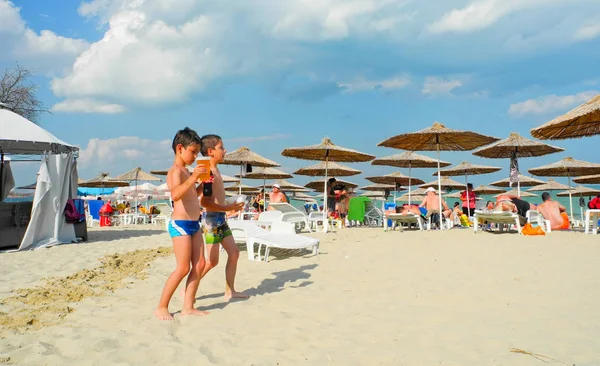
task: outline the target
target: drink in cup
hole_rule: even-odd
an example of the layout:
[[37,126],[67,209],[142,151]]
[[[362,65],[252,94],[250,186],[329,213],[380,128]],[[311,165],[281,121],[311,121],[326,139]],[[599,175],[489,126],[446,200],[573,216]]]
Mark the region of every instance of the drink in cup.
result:
[[201,182],[209,181],[210,179],[210,157],[198,157],[197,160],[197,165],[200,166],[204,166],[206,169],[206,173],[200,175],[199,180]]

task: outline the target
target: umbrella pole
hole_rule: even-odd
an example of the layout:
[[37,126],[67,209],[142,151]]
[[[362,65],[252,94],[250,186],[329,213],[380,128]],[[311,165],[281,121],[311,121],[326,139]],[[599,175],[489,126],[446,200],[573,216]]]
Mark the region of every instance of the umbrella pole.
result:
[[466,197],[467,213],[467,217],[470,218],[470,204],[468,186],[468,174],[465,174],[466,190]]
[[324,192],[324,203],[323,220],[324,232],[327,233],[328,231],[328,219],[327,215],[328,211],[327,203],[328,199],[327,185],[328,177],[327,178],[328,170],[328,157],[326,157],[325,163],[325,171]]
[[569,193],[569,201],[570,209],[571,225],[572,225],[574,220],[573,213],[572,201],[571,184],[571,180],[570,173],[568,173],[568,177]]
[[409,161],[409,179],[408,196],[408,200],[409,208],[411,205],[411,164]]
[[[243,170],[243,164],[240,164],[240,176],[239,189],[239,193],[237,194],[241,195],[242,193],[242,186]],[[265,201],[266,203],[266,199],[265,197]]]
[[[438,183],[438,188],[439,206],[439,210],[440,230],[443,230],[443,223],[442,225],[443,220],[442,215],[443,217],[442,204],[441,184],[440,165],[440,157],[439,144],[439,140],[437,144],[436,143],[437,157]],[[436,139],[439,139],[439,136],[436,136]]]

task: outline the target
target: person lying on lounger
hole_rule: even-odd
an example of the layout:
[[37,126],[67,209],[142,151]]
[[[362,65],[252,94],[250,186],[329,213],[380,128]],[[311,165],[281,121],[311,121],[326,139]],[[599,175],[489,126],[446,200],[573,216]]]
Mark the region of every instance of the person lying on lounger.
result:
[[521,225],[525,225],[527,221],[526,216],[527,211],[532,209],[536,210],[536,206],[526,201],[522,200],[515,195],[501,194],[496,199],[495,211],[506,211],[516,213],[519,215],[519,220]]

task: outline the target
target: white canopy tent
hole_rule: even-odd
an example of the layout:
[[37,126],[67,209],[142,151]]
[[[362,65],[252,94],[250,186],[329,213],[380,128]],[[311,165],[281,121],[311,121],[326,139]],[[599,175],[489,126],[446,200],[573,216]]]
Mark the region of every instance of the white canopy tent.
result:
[[77,189],[77,171],[75,157],[79,148],[64,142],[42,128],[10,110],[4,105],[0,103],[0,160],[4,160],[5,155],[42,155],[42,161],[38,176],[30,221],[18,250],[32,249],[76,241],[75,230],[73,224],[67,224],[64,216],[64,209],[68,199],[75,198]]

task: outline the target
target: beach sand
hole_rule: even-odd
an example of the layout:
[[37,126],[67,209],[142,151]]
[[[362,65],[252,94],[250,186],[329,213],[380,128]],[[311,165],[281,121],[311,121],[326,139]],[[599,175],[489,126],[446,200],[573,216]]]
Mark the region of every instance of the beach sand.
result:
[[[166,278],[174,267],[168,234],[149,226],[127,229],[92,229],[89,243],[62,246],[30,252],[0,253],[0,364],[51,365],[209,365],[279,365],[300,364],[323,365],[528,365],[551,364],[600,365],[600,265],[600,237],[578,233],[555,232],[545,237],[525,237],[514,234],[475,233],[459,229],[446,232],[386,232],[371,228],[344,229],[334,234],[311,234],[321,239],[321,255],[295,252],[293,257],[277,251],[269,263],[248,261],[244,249],[238,266],[237,288],[253,296],[246,301],[223,302],[225,252],[218,267],[209,273],[200,285],[197,306],[212,313],[203,317],[182,317],[176,314],[173,322],[157,321],[152,314]],[[177,292],[170,307],[173,312],[181,310],[182,300]],[[539,355],[512,352],[512,348]]]

